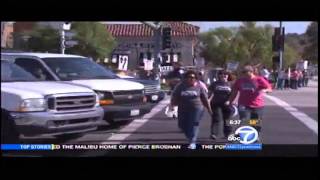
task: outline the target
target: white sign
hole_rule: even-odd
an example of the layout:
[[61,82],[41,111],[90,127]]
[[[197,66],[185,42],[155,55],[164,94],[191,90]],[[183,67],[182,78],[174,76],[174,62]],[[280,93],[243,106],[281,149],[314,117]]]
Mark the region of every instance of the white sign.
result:
[[166,72],[174,70],[173,69],[173,67],[171,66],[161,66],[160,69],[161,72]]
[[171,61],[170,60],[170,56],[171,58],[170,54],[167,55],[167,59],[166,63],[170,63]]
[[113,55],[112,57],[112,61],[111,62],[113,63],[117,63],[117,55]]
[[238,68],[239,62],[230,62],[228,63],[227,64],[227,70],[230,71],[234,71]]
[[300,60],[300,61],[296,63],[296,69],[302,70],[307,69],[308,65],[308,61]]
[[173,56],[173,62],[178,62],[178,56],[179,55],[175,54]]
[[124,70],[125,72],[128,68],[128,56],[126,55],[119,55],[119,59],[118,68],[120,70]]
[[75,36],[77,34],[73,32],[65,32],[65,37],[71,38]]
[[65,41],[65,45],[69,46],[73,46],[78,44],[78,41],[70,40],[69,41]]
[[144,70],[152,70],[153,68],[154,58],[150,59],[152,60],[144,59]]
[[104,60],[104,63],[108,63],[109,61],[108,57],[107,59],[106,57]]
[[304,69],[308,69],[308,61],[304,61]]

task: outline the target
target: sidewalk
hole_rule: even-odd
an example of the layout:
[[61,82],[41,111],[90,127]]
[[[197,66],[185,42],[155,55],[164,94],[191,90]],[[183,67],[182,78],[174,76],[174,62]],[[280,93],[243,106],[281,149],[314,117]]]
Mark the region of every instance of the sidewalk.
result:
[[318,81],[318,76],[314,76],[312,80],[317,81]]
[[317,76],[315,77],[311,80],[309,80],[308,85],[308,87],[313,87],[314,89],[314,87],[318,88],[318,77]]

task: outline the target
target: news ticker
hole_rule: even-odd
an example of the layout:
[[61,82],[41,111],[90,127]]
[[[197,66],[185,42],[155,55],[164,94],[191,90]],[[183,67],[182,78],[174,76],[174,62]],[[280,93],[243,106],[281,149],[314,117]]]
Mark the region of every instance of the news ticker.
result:
[[[177,150],[184,149],[188,145],[176,144],[163,144],[159,145],[153,144],[146,145],[128,144],[1,144],[1,150],[23,151],[26,150],[44,150],[48,151],[63,150]],[[228,150],[232,151],[233,150],[262,150],[262,144],[199,144],[197,146],[197,150]]]

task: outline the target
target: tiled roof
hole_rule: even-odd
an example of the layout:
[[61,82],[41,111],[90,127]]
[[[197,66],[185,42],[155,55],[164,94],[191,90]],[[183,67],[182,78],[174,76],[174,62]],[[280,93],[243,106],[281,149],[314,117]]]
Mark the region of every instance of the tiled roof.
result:
[[36,23],[37,22],[24,22],[20,21],[22,22],[16,22],[13,24],[13,28],[14,32],[18,32],[29,31],[33,29],[35,27]]
[[[144,24],[106,24],[107,29],[113,36],[118,37],[146,37],[153,36],[153,29],[148,26]],[[171,35],[174,37],[196,36],[199,31],[199,27],[187,23],[181,22],[167,22],[169,27],[171,27]]]

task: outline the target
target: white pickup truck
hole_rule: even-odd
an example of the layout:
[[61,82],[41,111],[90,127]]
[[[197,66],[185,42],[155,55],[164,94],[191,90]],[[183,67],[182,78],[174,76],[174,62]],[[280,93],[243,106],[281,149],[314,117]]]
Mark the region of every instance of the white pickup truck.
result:
[[142,84],[121,79],[116,76],[112,71],[105,68],[85,57],[74,55],[43,53],[1,53],[1,58],[14,63],[18,65],[38,78],[50,81],[58,81],[73,84],[81,85],[89,88],[93,90],[98,94],[101,107],[103,107],[105,114],[104,119],[110,123],[114,123],[116,121],[133,119],[151,111],[151,106],[148,102],[144,94],[144,87]]
[[19,142],[19,138],[20,134],[27,136],[41,135],[45,134],[50,135],[64,136],[72,134],[73,135],[89,131],[95,130],[101,122],[103,117],[103,109],[99,106],[98,97],[91,89],[79,86],[56,82],[43,81],[36,78],[18,66],[8,61],[1,60],[1,134],[1,140],[5,143],[10,143]]

